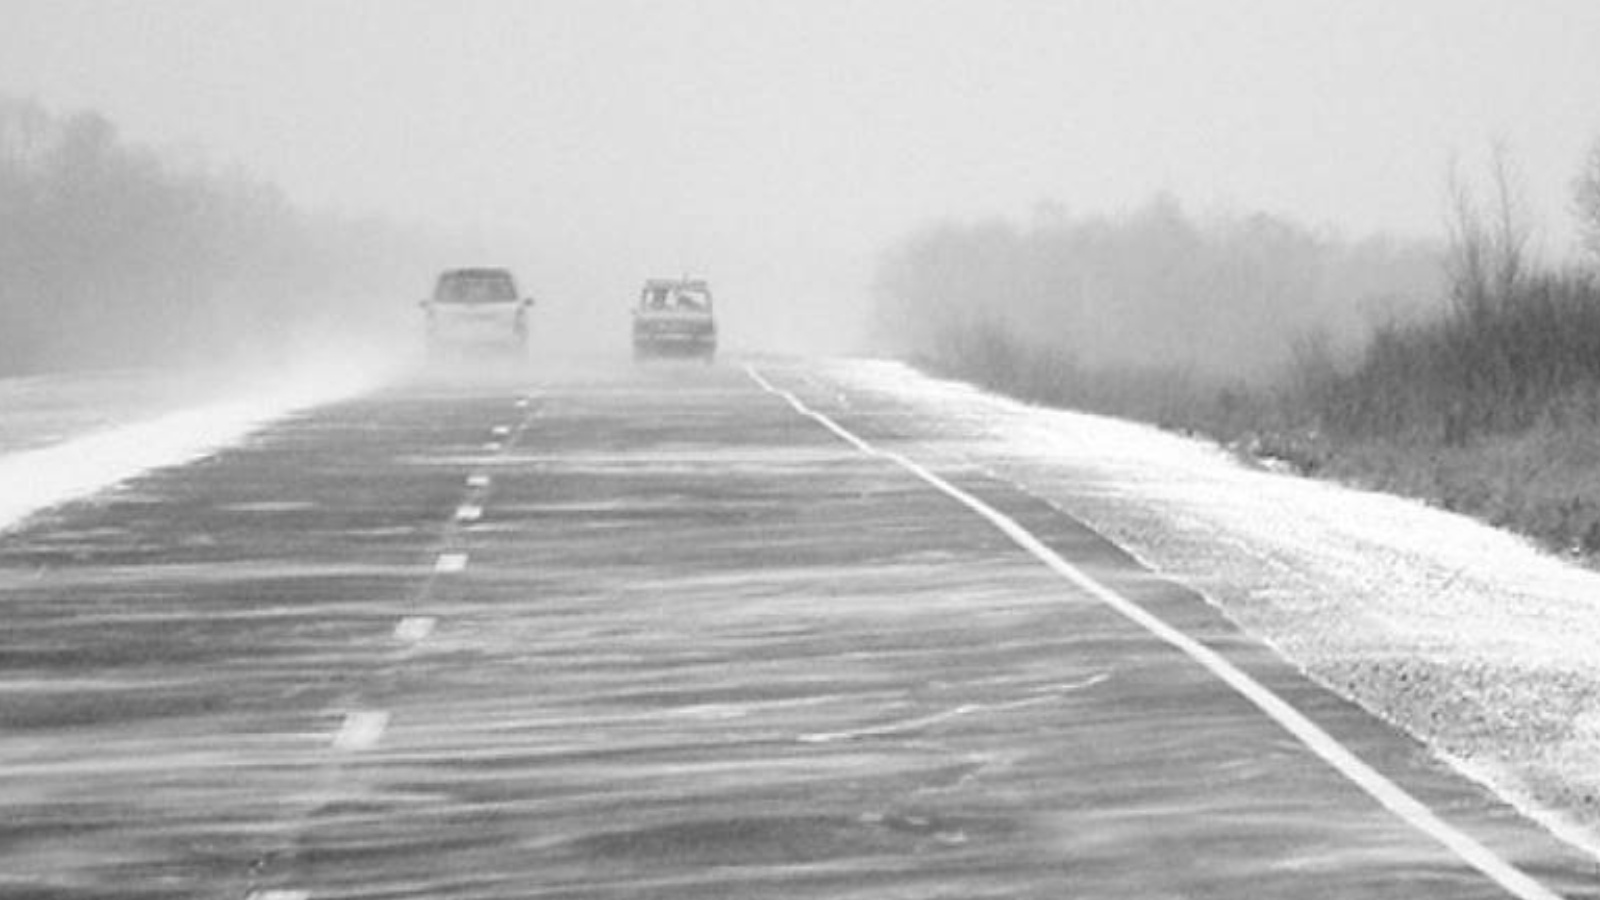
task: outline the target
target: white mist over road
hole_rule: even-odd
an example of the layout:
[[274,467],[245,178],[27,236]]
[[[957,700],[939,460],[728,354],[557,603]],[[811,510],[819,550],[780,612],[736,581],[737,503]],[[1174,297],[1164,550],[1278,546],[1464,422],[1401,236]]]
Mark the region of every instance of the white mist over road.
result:
[[1525,174],[1528,206],[1556,253],[1568,242],[1570,185],[1599,126],[1600,69],[1591,58],[1600,8],[1585,0],[1510,5],[1473,0],[1291,4],[1246,0],[1214,2],[803,3],[476,2],[472,3],[166,0],[157,16],[143,5],[60,0],[10,0],[0,39],[0,89],[60,110],[99,109],[136,141],[242,169],[281,187],[297,205],[385,215],[462,235],[484,262],[503,262],[591,337],[602,336],[645,276],[707,276],[727,302],[730,332],[756,345],[849,345],[852,329],[867,326],[875,252],[908,231],[942,219],[1026,215],[1047,200],[1079,213],[1128,211],[1163,189],[1197,209],[1261,210],[1350,234],[1440,235],[1450,159],[1476,173],[1491,137],[1503,136]]

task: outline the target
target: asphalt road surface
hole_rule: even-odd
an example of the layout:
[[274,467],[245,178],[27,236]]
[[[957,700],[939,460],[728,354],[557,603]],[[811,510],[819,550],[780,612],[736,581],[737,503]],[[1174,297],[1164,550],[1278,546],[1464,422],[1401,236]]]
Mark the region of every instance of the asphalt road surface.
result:
[[45,513],[0,541],[0,897],[857,898],[1359,898],[1600,897],[1595,868],[1387,726],[1307,682],[1184,587],[1160,580],[1055,505],[985,475],[981,464],[887,397],[856,397],[800,363],[667,365],[488,378],[428,377],[286,420],[205,461],[149,474],[107,495]]

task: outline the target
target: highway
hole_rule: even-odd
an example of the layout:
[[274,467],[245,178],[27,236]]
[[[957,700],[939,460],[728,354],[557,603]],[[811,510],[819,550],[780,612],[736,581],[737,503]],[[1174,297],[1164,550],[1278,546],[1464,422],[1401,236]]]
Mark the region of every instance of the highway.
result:
[[1600,898],[1595,862],[1549,836],[1389,725],[1313,684],[1190,589],[1155,574],[1051,500],[990,474],[982,454],[884,394],[857,394],[805,362],[764,361],[501,371],[489,377],[429,374],[278,421],[239,445],[38,516],[0,538],[0,897],[465,898]]

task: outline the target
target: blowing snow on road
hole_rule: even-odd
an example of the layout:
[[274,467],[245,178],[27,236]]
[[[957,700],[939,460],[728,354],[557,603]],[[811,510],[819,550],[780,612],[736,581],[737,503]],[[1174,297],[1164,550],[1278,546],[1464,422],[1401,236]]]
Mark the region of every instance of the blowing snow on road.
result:
[[719,1],[4,0],[0,24],[0,900],[670,900],[1382,900],[1600,900],[1600,106],[1600,2],[1145,0]]
[[[1245,469],[1207,447],[1121,423],[1033,410],[880,363],[598,368],[504,379],[414,378],[263,426],[251,438],[31,519],[0,546],[7,628],[0,640],[0,802],[9,810],[0,889],[19,896],[768,896],[1596,897],[1596,860],[1518,813],[1518,806],[1577,835],[1586,809],[1539,788],[1586,774],[1516,754],[1495,726],[1513,682],[1491,672],[1575,662],[1582,636],[1555,622],[1587,577],[1465,523],[1431,550],[1394,543],[1426,509]],[[1451,591],[1491,590],[1491,574],[1519,583],[1521,602],[1482,622],[1482,641],[1421,646],[1430,612],[1385,593],[1464,561]],[[1482,719],[1468,737],[1425,727],[1427,709],[1458,714],[1468,702]],[[1348,541],[1394,546],[1355,581]],[[1426,679],[1460,678],[1459,698]]]

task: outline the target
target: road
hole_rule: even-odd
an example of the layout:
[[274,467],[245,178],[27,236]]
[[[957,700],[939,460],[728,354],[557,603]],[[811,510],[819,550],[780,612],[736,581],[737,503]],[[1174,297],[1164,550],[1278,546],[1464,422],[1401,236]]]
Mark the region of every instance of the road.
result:
[[1600,897],[1595,866],[1456,775],[1406,736],[1310,683],[1189,590],[1152,573],[1053,503],[985,474],[984,460],[886,396],[856,396],[804,363],[532,371],[499,378],[426,377],[289,418],[202,462],[154,472],[100,498],[59,508],[0,538],[0,897],[868,898],[1359,898]]

